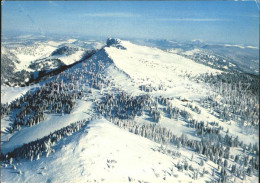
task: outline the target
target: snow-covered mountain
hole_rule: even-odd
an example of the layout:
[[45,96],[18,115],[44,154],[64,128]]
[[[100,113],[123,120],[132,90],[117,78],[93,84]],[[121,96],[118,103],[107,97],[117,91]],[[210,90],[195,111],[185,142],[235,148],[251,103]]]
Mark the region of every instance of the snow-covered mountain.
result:
[[[37,40],[23,43],[20,39],[16,42],[12,41],[10,42],[6,41],[2,47],[2,56],[1,62],[3,66],[10,67],[3,69],[4,74],[1,80],[1,84],[3,84],[11,86],[16,85],[20,85],[35,79],[40,75],[56,70],[63,66],[67,66],[79,61],[89,56],[96,50],[101,48],[103,46],[102,43],[94,41],[82,41],[75,39],[48,41],[50,40]],[[10,70],[13,75],[17,76],[17,80],[10,76]],[[20,77],[23,73],[24,77]],[[4,64],[9,63],[11,64]]]
[[[2,168],[1,181],[6,182],[193,182],[256,182],[259,176],[258,172],[259,168],[258,124],[259,116],[259,89],[257,77],[228,69],[224,70],[189,58],[187,52],[178,53],[150,47],[137,45],[127,41],[109,38],[105,46],[88,56],[74,59],[81,62],[75,62],[72,56],[84,47],[72,47],[64,45],[50,51],[44,58],[53,59],[66,65],[74,63],[69,67],[27,87],[4,87],[1,92],[2,103],[1,112],[1,164]],[[54,65],[56,61],[50,60],[50,66]],[[40,58],[32,63],[37,64]]]

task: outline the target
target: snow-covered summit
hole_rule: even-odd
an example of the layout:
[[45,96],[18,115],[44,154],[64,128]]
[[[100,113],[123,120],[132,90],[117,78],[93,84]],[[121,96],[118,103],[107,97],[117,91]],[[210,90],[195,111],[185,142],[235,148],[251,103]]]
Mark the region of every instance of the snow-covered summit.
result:
[[126,50],[126,48],[122,45],[122,41],[119,39],[112,38],[108,38],[106,43],[108,47],[115,47],[119,49]]
[[108,38],[106,43],[108,47],[109,46],[117,44],[120,44],[121,42],[121,40],[119,39],[112,38]]

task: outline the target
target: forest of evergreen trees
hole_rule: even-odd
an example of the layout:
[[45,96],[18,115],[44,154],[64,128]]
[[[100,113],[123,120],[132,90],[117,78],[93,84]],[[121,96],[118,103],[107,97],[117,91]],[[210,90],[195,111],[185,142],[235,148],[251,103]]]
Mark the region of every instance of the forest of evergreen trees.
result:
[[235,120],[233,121],[239,122],[241,127],[245,126],[250,127],[254,127],[259,128],[259,79],[257,76],[243,73],[231,72],[233,73],[223,73],[215,76],[211,74],[211,75],[202,76],[199,78],[202,82],[209,83],[217,95],[221,96],[221,100],[219,102],[212,97],[207,97],[203,100],[201,100],[201,105],[204,107],[209,108],[216,112],[218,117],[219,117],[224,121]]
[[[206,159],[214,162],[219,165],[220,182],[228,182],[228,176],[231,174],[243,179],[248,175],[251,176],[253,172],[259,170],[259,148],[258,144],[250,145],[245,144],[236,137],[235,138],[226,132],[225,136],[221,135],[220,131],[224,129],[217,122],[206,123],[203,121],[199,121],[192,119],[192,115],[185,111],[172,106],[168,99],[160,97],[156,100],[154,100],[150,97],[146,95],[144,96],[131,97],[125,93],[122,93],[117,96],[113,95],[106,95],[101,102],[97,103],[97,110],[109,120],[120,127],[128,130],[128,131],[144,137],[164,145],[169,144],[176,145],[178,148],[184,146],[192,149],[199,154],[205,155]],[[175,117],[177,118],[181,116],[186,121],[190,128],[194,128],[196,130],[196,134],[201,137],[202,141],[189,140],[185,134],[180,137],[175,136],[170,130],[160,127],[158,118],[153,111],[158,111],[158,104],[166,105],[166,110],[169,114],[170,118]],[[146,112],[151,115],[155,123],[140,124],[134,121],[136,116],[144,114]],[[237,155],[234,157],[230,155],[230,147],[239,147],[243,149],[244,155],[242,156]],[[237,163],[227,166],[227,159]],[[200,113],[200,109],[190,106],[188,106],[198,113]],[[140,112],[135,111],[134,108],[138,108]]]
[[78,121],[58,130],[54,132],[49,135],[31,142],[27,144],[25,144],[20,147],[13,150],[13,151],[6,154],[1,154],[1,162],[9,163],[12,164],[13,160],[14,159],[18,160],[20,158],[30,159],[31,161],[35,159],[39,159],[40,157],[45,155],[47,157],[53,150],[50,148],[53,146],[59,141],[65,137],[69,136],[76,132],[80,130],[83,126],[88,124],[89,120],[81,120],[83,121]]

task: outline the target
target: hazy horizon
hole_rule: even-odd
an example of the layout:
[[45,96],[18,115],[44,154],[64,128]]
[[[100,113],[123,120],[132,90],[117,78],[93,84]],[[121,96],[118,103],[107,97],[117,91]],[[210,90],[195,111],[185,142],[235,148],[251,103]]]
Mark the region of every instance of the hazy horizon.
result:
[[201,40],[207,42],[218,42],[248,45],[259,45],[259,11],[255,1],[245,2],[232,2],[228,1],[208,2],[182,2],[166,1],[150,2],[133,2],[129,1],[113,2],[66,1],[42,2],[9,1],[2,4],[2,37],[9,34],[22,35],[31,34],[48,36],[52,35],[67,36],[94,37],[104,38],[108,37],[112,37],[124,39],[157,39],[180,40]]

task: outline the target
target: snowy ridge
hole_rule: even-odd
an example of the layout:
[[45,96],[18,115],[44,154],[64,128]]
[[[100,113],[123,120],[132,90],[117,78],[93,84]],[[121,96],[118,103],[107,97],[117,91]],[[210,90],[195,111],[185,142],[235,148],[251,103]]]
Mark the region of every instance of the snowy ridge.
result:
[[[84,182],[87,180],[91,182],[97,181],[100,182],[129,182],[129,180],[134,182],[141,181],[149,181],[158,183],[165,179],[165,182],[180,181],[191,181],[193,180],[183,173],[176,174],[177,168],[172,168],[172,164],[173,162],[177,164],[177,159],[174,160],[170,157],[156,150],[160,148],[159,144],[155,143],[143,138],[122,130],[103,119],[92,121],[88,126],[89,129],[84,129],[72,137],[70,137],[60,144],[60,150],[54,154],[50,154],[48,158],[44,157],[41,158],[32,162],[23,162],[22,165],[18,165],[17,169],[24,167],[22,180],[19,175],[12,177],[7,177],[6,169],[3,170],[3,179],[7,181],[31,181],[44,182],[50,180],[53,182],[59,182],[63,181],[68,182]],[[29,172],[36,175],[28,178]]]
[[[129,82],[117,80],[115,83],[116,86],[125,88],[125,84],[130,85],[127,90],[129,89],[135,93],[140,93],[139,89],[141,85],[145,85],[149,86],[155,95],[163,95],[167,96],[169,92],[173,96],[178,96],[179,92],[184,96],[193,100],[198,99],[197,96],[204,96],[206,92],[210,91],[205,84],[202,88],[202,84],[198,84],[186,78],[187,75],[193,76],[197,76],[201,74],[216,74],[221,73],[221,71],[196,63],[193,61],[176,54],[168,53],[158,49],[133,44],[128,41],[116,40],[118,41],[112,41],[116,46],[109,46],[104,48],[105,51],[112,60],[117,71],[111,71],[115,67],[110,67],[107,73],[110,78],[113,78],[119,74],[113,73],[118,71],[128,77]],[[126,48],[124,49],[118,48],[117,45]],[[135,88],[135,92],[131,88]]]
[[[114,61],[115,65],[129,74],[133,76],[140,73],[140,77],[144,77],[145,74],[152,74],[151,72],[147,72],[147,70],[151,69],[156,66],[156,71],[155,73],[160,72],[155,76],[161,76],[162,74],[162,79],[166,79],[164,74],[166,69],[173,72],[174,71],[178,74],[184,74],[184,73],[193,75],[207,73],[215,73],[219,72],[219,71],[203,65],[195,63],[191,60],[183,57],[176,54],[170,54],[155,48],[151,48],[142,46],[135,45],[127,41],[119,41],[115,42],[126,48],[126,50],[118,49],[115,47],[111,47],[105,48],[106,51]],[[142,71],[138,68],[147,68],[146,70]],[[146,75],[152,77],[156,75],[154,75]],[[143,58],[144,55],[146,55],[146,59]],[[138,69],[135,72],[134,69]],[[131,67],[128,66],[131,65]]]

